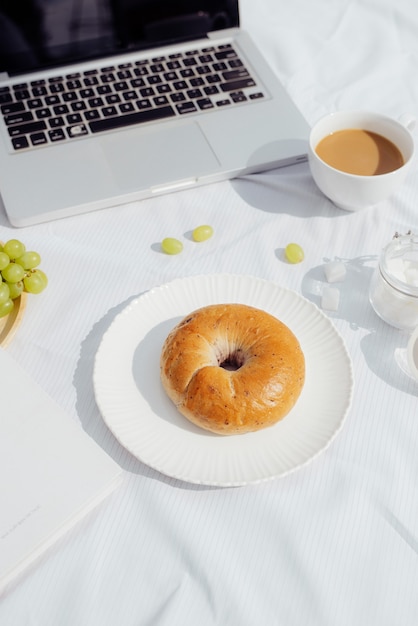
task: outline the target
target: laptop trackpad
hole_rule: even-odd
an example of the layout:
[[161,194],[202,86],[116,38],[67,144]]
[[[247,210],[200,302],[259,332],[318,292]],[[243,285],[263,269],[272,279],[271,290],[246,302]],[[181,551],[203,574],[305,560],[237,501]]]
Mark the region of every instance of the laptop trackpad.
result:
[[198,125],[192,122],[188,122],[175,127],[168,127],[161,129],[130,129],[120,134],[112,134],[99,138],[110,170],[109,175],[114,178],[114,183],[123,190],[133,190],[148,189],[179,181],[187,181],[191,183],[202,175],[216,171],[219,166],[219,162]]

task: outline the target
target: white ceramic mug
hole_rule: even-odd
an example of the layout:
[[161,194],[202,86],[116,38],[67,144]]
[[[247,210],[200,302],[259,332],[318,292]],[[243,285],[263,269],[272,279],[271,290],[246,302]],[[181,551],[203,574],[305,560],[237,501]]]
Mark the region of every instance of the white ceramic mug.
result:
[[[329,114],[317,122],[311,129],[308,152],[310,169],[313,179],[321,191],[336,205],[340,208],[349,211],[355,211],[375,205],[385,200],[395,192],[402,184],[408,172],[414,153],[414,141],[410,131],[415,125],[415,118],[404,114],[398,121],[377,113],[364,111],[342,111]],[[359,175],[343,172],[329,165],[318,156],[315,150],[317,145],[323,138],[336,131],[355,128],[361,129],[381,135],[396,145],[403,156],[404,165],[388,173],[376,175]]]

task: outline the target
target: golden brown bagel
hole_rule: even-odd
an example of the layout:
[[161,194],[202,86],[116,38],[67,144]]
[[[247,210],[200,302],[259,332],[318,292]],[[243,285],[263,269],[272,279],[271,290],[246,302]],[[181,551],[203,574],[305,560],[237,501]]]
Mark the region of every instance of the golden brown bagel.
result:
[[218,434],[240,434],[258,430],[274,424],[288,414],[300,395],[305,379],[305,359],[298,340],[286,325],[268,313],[250,306],[239,304],[221,304],[207,306],[190,313],[170,332],[163,345],[160,362],[161,380],[166,393],[183,415],[194,424]]

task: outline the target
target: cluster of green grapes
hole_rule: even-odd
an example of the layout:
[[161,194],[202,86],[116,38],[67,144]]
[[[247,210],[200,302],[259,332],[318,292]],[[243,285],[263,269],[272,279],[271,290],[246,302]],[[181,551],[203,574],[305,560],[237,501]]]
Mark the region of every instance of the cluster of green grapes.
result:
[[47,285],[48,281],[47,277],[43,271],[38,268],[41,261],[40,255],[34,251],[27,251],[25,245],[20,241],[16,239],[12,239],[3,244],[0,244],[0,318],[6,316],[13,310],[14,304],[14,300],[20,296],[23,291],[34,294],[37,294],[43,291]]

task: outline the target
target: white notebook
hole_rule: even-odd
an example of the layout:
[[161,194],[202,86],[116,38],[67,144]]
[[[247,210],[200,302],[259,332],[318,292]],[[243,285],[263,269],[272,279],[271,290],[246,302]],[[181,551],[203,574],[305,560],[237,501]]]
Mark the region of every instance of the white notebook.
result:
[[0,412],[0,595],[5,591],[9,584],[59,538],[106,497],[119,483],[122,477],[122,470],[43,390],[17,363],[6,350],[0,348],[0,384],[6,395],[7,409]]

